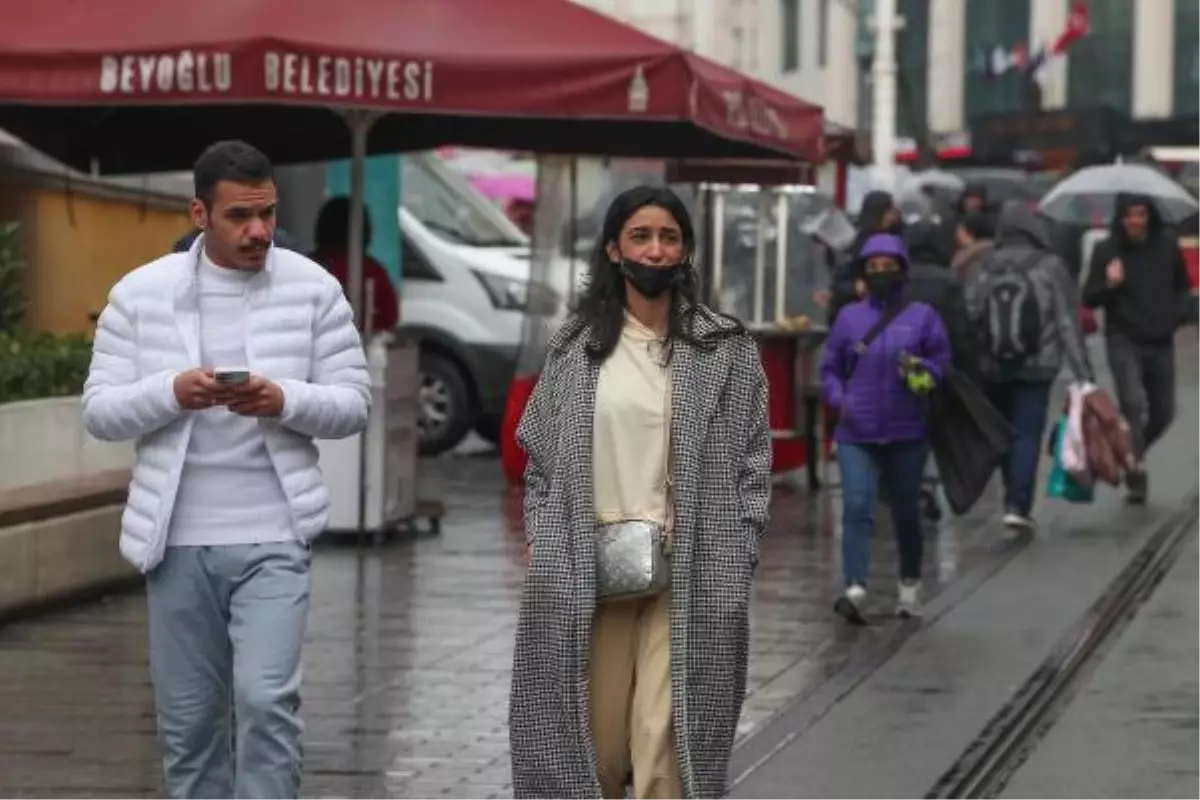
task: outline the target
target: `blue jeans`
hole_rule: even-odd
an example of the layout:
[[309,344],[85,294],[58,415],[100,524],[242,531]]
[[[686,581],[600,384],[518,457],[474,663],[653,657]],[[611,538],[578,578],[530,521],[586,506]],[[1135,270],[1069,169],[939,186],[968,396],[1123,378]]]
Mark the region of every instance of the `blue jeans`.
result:
[[920,519],[920,493],[927,450],[926,441],[909,441],[880,444],[838,444],[837,455],[843,483],[843,567],[846,584],[867,585],[879,487],[882,479],[888,492],[900,563],[900,577],[905,580],[920,580],[923,554],[923,536]]
[[[297,798],[302,760],[300,710],[301,648],[308,614],[310,551],[300,542],[203,547],[168,547],[163,561],[147,578],[151,668],[167,794],[173,798]],[[237,726],[236,737],[231,736],[231,703]],[[236,738],[236,758],[230,756]]]
[[1031,513],[1035,496],[1042,445],[1052,384],[1048,382],[1027,382],[1014,381],[990,384],[986,391],[992,403],[1015,429],[1016,439],[1001,466],[1005,489],[1004,502],[1006,510],[1027,516]]

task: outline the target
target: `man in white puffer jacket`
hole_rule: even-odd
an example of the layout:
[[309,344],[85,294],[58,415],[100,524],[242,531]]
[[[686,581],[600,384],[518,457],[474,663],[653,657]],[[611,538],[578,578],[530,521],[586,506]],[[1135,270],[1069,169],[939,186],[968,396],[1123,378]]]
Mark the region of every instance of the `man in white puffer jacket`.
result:
[[[86,430],[103,441],[137,439],[137,457],[121,528],[121,553],[147,575],[151,667],[167,790],[171,797],[297,797],[299,789],[302,726],[298,714],[302,647],[309,603],[310,541],[326,527],[329,501],[312,439],[347,437],[365,429],[369,411],[369,379],[361,339],[340,286],[324,269],[301,255],[271,245],[275,221],[276,193],[271,163],[261,152],[242,142],[221,142],[207,149],[196,162],[192,219],[203,232],[187,253],[173,253],[131,272],[114,287],[99,322],[82,404]],[[231,738],[231,698],[238,731]]]

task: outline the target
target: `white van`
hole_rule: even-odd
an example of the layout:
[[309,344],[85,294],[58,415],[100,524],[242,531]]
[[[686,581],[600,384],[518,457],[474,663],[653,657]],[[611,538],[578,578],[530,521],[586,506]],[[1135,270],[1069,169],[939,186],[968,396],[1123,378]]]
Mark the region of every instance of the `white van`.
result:
[[403,202],[398,216],[403,238],[400,326],[421,337],[421,453],[434,454],[453,448],[473,429],[488,441],[496,442],[510,384],[520,355],[525,311],[531,303],[540,308],[556,307],[559,299],[549,287],[530,284],[530,239],[460,175],[431,153],[405,155],[401,182]]

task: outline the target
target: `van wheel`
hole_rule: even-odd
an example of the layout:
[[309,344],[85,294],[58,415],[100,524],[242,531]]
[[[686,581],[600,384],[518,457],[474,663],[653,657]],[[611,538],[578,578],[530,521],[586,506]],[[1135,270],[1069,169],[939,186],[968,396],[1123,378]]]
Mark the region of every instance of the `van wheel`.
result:
[[420,355],[419,425],[420,431],[419,451],[421,455],[436,455],[451,449],[458,445],[472,428],[472,408],[470,394],[466,380],[460,368],[454,361],[436,353],[425,352]]

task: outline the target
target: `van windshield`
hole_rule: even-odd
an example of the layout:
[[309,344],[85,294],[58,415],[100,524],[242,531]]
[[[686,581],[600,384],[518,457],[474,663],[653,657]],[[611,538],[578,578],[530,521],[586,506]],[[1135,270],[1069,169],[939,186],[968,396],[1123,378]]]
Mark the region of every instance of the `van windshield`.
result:
[[507,218],[502,211],[482,197],[464,178],[442,163],[434,153],[407,154],[403,159],[401,187],[404,208],[433,232],[452,243],[480,247],[520,247],[529,245],[528,237]]

